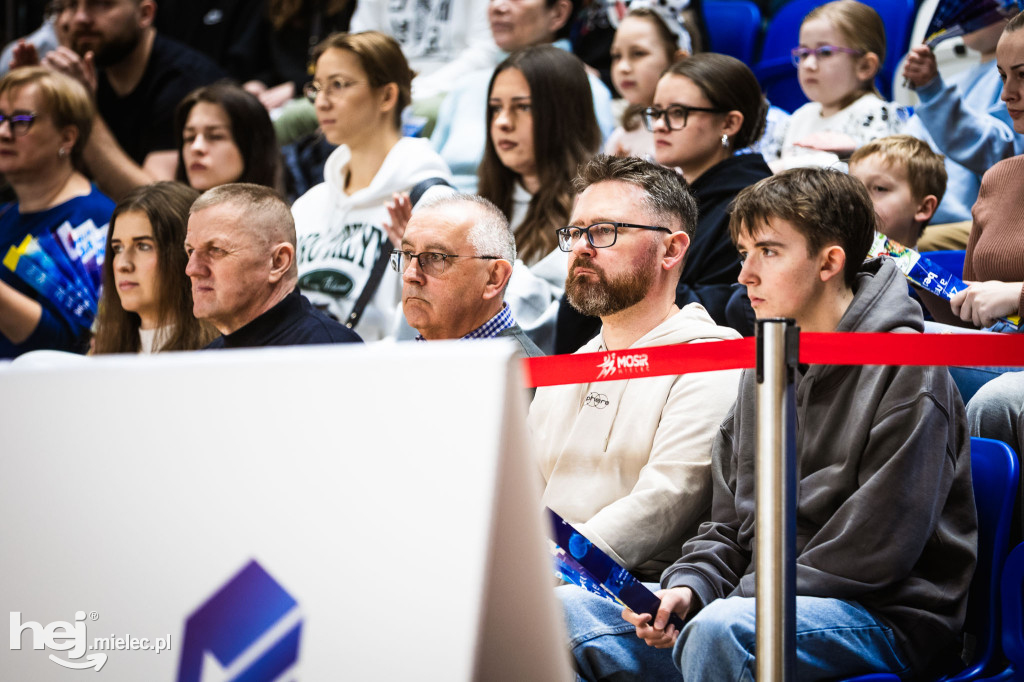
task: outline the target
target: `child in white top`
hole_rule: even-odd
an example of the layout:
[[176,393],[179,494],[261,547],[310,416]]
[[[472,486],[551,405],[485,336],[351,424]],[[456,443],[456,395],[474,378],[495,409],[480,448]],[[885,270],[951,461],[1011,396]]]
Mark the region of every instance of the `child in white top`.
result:
[[792,51],[802,91],[811,101],[795,111],[784,134],[780,158],[769,162],[774,171],[803,166],[838,166],[856,148],[873,139],[900,132],[907,115],[903,109],[882,99],[874,85],[874,80],[885,57],[886,42],[884,26],[875,9],[854,0],[840,0],[816,7],[805,17],[800,29],[799,46]]
[[[656,85],[661,74],[674,62],[689,55],[689,50],[680,47],[679,31],[686,33],[686,29],[678,22],[673,22],[677,29],[673,30],[663,16],[654,9],[634,3],[619,24],[611,48],[611,78],[618,92],[627,103],[621,123],[612,133],[605,144],[604,153],[620,156],[638,156],[650,159],[654,157],[654,136],[641,125],[640,112],[652,104]],[[691,42],[687,33],[684,41]]]

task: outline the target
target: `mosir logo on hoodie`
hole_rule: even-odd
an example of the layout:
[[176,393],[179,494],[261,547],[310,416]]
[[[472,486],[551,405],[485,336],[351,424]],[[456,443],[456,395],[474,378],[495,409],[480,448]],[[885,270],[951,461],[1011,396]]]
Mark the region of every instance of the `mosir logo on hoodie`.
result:
[[631,374],[649,370],[648,355],[644,353],[635,353],[631,354],[616,355],[610,354],[606,355],[598,367],[601,371],[597,378],[602,379],[606,377],[613,376],[620,372],[629,373]]

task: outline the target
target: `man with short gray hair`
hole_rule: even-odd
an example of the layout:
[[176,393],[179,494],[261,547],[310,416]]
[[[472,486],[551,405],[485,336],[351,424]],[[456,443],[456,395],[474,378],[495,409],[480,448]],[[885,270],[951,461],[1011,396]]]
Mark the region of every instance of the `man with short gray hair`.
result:
[[508,337],[516,340],[523,356],[538,356],[543,354],[516,323],[503,297],[516,256],[514,236],[504,215],[489,201],[476,195],[452,194],[420,205],[409,220],[399,248],[393,252],[392,265],[402,276],[402,304],[407,323],[418,331],[420,340],[463,339]]
[[188,260],[186,271],[192,282],[193,311],[196,318],[207,320],[224,335],[213,341],[208,348],[227,348],[361,342],[358,335],[313,307],[297,289],[296,240],[294,220],[287,204],[271,189],[256,184],[235,183],[220,186],[205,192],[191,207],[185,243]]

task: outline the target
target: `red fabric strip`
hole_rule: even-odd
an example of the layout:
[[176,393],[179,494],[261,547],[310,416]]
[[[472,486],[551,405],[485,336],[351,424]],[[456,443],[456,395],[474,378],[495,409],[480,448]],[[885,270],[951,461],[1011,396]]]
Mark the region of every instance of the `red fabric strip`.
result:
[[876,365],[949,365],[972,366],[1024,366],[1024,334],[907,334],[885,333],[801,333],[800,338],[799,362],[811,364]]
[[584,383],[727,369],[754,367],[755,340],[751,337],[737,340],[671,345],[623,351],[538,357],[524,359],[526,385],[535,387],[575,383]]
[[[912,334],[876,333],[801,333],[799,362],[810,364],[883,365],[1024,366],[1024,334]],[[627,379],[728,369],[751,368],[755,366],[755,338],[749,337],[739,340],[675,345],[611,352],[537,357],[522,360],[526,385],[533,387]]]

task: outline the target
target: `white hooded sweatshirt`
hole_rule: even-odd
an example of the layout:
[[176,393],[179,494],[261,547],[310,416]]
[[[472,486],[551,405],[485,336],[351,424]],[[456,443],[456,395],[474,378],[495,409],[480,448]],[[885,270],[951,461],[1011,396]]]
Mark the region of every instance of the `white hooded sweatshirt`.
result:
[[[315,305],[345,323],[365,284],[381,249],[391,250],[391,245],[382,225],[388,218],[384,204],[392,198],[393,193],[407,191],[423,180],[438,177],[451,182],[450,169],[425,139],[403,137],[390,151],[369,186],[349,195],[343,191],[351,150],[345,145],[339,146],[328,158],[324,171],[325,181],[298,198],[292,208],[297,234],[297,254],[300,290]],[[401,278],[388,266],[374,296],[366,307],[354,330],[366,341],[378,340],[394,332],[401,301]]]

